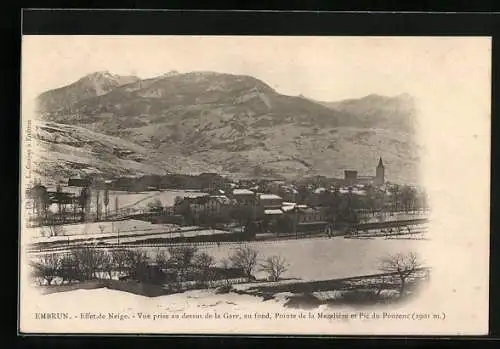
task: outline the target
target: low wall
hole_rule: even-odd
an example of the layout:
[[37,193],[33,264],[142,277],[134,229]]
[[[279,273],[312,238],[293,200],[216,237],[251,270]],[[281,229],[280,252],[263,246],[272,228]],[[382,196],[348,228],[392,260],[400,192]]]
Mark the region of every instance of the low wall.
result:
[[[343,283],[351,281],[357,281],[365,279],[376,278],[386,276],[396,276],[398,273],[379,273],[368,275],[328,280],[308,281],[301,281],[294,283],[263,285],[256,286],[248,288],[248,291],[253,291],[271,293],[275,294],[284,292],[299,293],[308,293],[333,290],[339,288]],[[430,269],[425,267],[415,269],[415,274],[421,277],[427,274]]]
[[143,283],[132,280],[123,281],[117,280],[106,280],[106,285],[105,287],[113,290],[117,290],[131,293],[148,297],[155,297],[171,293],[166,290],[160,285],[156,285],[148,284]]
[[42,293],[47,294],[55,293],[60,292],[64,292],[82,289],[94,289],[106,287],[106,280],[102,279],[97,279],[95,280],[91,280],[83,282],[67,284],[60,285],[40,286],[39,290],[40,289]]
[[101,288],[105,288],[127,292],[148,297],[154,297],[169,294],[169,292],[159,285],[146,284],[132,280],[123,281],[119,280],[98,279],[94,280],[62,285],[40,286],[41,293],[47,294],[84,289],[82,290],[88,290]]

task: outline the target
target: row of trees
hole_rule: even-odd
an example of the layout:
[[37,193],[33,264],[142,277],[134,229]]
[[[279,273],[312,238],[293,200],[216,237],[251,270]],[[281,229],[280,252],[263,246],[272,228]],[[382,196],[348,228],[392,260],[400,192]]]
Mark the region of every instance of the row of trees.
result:
[[[65,223],[69,221],[86,221],[91,215],[91,207],[94,206],[95,220],[100,221],[109,215],[110,196],[108,189],[103,189],[87,187],[82,188],[79,195],[74,195],[63,191],[61,185],[57,185],[55,192],[49,192],[45,186],[38,182],[33,187],[28,189],[27,195],[31,202],[32,216],[39,222],[43,224],[50,224]],[[53,203],[57,205],[57,213],[50,212],[50,207]],[[118,210],[118,205],[115,201],[115,210]]]
[[[144,252],[133,250],[114,250],[108,251],[89,248],[81,248],[67,255],[49,254],[42,255],[37,260],[32,262],[33,277],[41,284],[51,285],[56,278],[60,278],[61,284],[76,281],[81,281],[106,278],[110,279],[125,275],[139,281],[152,283],[151,274],[152,269],[148,268],[152,261],[161,270],[165,270],[175,277],[167,281],[176,285],[178,290],[186,289],[185,281],[194,281],[196,285],[206,288],[213,286],[217,280],[222,280],[223,284],[218,289],[224,292],[230,292],[234,278],[243,274],[248,282],[255,281],[254,272],[259,271],[266,273],[269,281],[278,282],[290,266],[282,256],[272,256],[259,260],[257,251],[249,247],[240,247],[226,259],[223,259],[218,268],[213,257],[206,253],[198,251],[195,247],[184,246],[182,247],[172,247],[165,250],[158,249],[152,259]],[[374,285],[377,289],[377,295],[388,286],[389,279],[397,278],[399,285],[399,295],[404,296],[410,279],[423,267],[419,258],[414,252],[392,254],[381,259],[379,263],[379,270],[383,273],[378,284]]]
[[141,263],[145,261],[145,255],[138,251],[122,249],[114,250],[106,250],[89,247],[84,247],[73,250],[70,254],[48,253],[44,254],[35,259],[31,263],[32,275],[41,285],[44,280],[47,285],[51,285],[54,279],[60,278],[62,283],[67,282],[92,280],[106,276],[110,279],[116,276],[133,273]]
[[340,188],[336,187],[331,190],[326,190],[319,194],[312,193],[311,190],[304,186],[299,187],[296,197],[297,202],[307,204],[314,206],[330,206],[336,208],[346,207],[355,210],[367,210],[374,213],[385,210],[398,211],[404,211],[408,212],[414,210],[427,208],[428,203],[427,195],[425,191],[411,186],[394,184],[389,186],[387,190],[371,185],[364,186],[364,195],[355,195],[353,187],[349,187],[347,193],[341,193]]
[[[410,186],[391,185],[387,191],[375,186],[367,185],[364,195],[357,195],[351,187],[347,193],[341,193],[339,188],[324,191],[318,194],[314,193],[304,186],[299,187],[298,193],[292,200],[298,203],[320,208],[326,211],[329,222],[336,223],[356,224],[359,220],[358,216],[360,212],[368,212],[374,215],[381,212],[398,211],[408,212],[427,208],[427,196],[425,192]],[[178,197],[174,201],[174,213],[182,215],[187,224],[198,225],[234,220],[244,224],[263,215],[263,210],[257,206],[253,207],[236,205],[228,209],[213,210],[208,208],[201,214],[195,214],[188,200]],[[152,205],[151,209],[161,210],[161,202],[158,207]],[[279,190],[274,194],[285,196]]]
[[[185,281],[195,281],[207,287],[213,281],[222,278],[226,281],[226,286],[231,285],[231,279],[239,273],[249,281],[255,280],[253,273],[257,270],[268,273],[268,280],[278,281],[289,266],[285,259],[279,256],[271,256],[259,262],[257,251],[248,247],[240,247],[226,259],[221,262],[221,267],[216,267],[216,262],[214,258],[205,252],[199,252],[196,247],[188,246],[174,246],[167,249],[157,249],[152,259],[143,251],[125,249],[107,250],[89,247],[79,248],[68,254],[46,253],[31,262],[32,275],[39,284],[51,285],[58,278],[61,284],[76,281],[82,281],[107,278],[112,279],[127,276],[143,282],[155,282],[152,271],[165,271],[173,277],[170,281],[181,287]],[[152,270],[151,265],[157,266]]]

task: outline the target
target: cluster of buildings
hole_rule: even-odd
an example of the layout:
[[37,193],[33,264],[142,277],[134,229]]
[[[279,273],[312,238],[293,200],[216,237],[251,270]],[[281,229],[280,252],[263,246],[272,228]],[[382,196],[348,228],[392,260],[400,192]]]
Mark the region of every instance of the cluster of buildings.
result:
[[344,170],[344,177],[343,182],[348,185],[353,185],[357,184],[368,185],[382,186],[385,182],[385,168],[383,164],[382,158],[379,158],[378,164],[376,168],[376,172],[375,176],[359,176],[357,170]]
[[[219,222],[226,220],[234,220],[239,221],[243,224],[250,222],[260,222],[263,226],[265,230],[273,226],[287,226],[289,223],[289,230],[294,229],[290,224],[294,223],[298,225],[298,230],[304,230],[305,226],[318,229],[327,226],[327,212],[325,208],[318,208],[303,204],[298,204],[294,202],[287,202],[280,195],[269,193],[260,193],[247,189],[236,188],[229,193],[208,195],[204,196],[184,199],[182,204],[189,206],[189,212],[196,223],[204,216],[210,216]],[[164,219],[168,220],[180,213],[178,212],[167,212]]]
[[[259,180],[255,179],[241,180],[236,182],[230,181],[214,173],[205,173],[197,176],[177,177],[173,175],[165,177],[155,176],[147,176],[137,179],[142,185],[152,190],[166,180],[173,183],[182,183],[181,187],[190,181],[197,187],[204,188],[206,195],[195,197],[185,197],[180,205],[183,209],[189,208],[189,212],[194,222],[209,218],[237,220],[241,222],[247,220],[254,221],[277,222],[281,220],[291,220],[297,224],[322,226],[328,223],[328,207],[325,203],[325,193],[331,192],[334,187],[341,194],[367,195],[363,188],[369,185],[383,188],[385,181],[385,168],[381,157],[375,170],[375,176],[359,176],[356,170],[344,170],[344,178],[328,178],[319,176],[298,181],[292,183],[280,180]],[[70,178],[64,192],[60,190],[56,193],[44,188],[50,198],[49,202],[56,202],[55,198],[63,199],[65,204],[76,203],[81,190],[88,188],[102,189],[105,191],[138,184],[127,178],[120,178],[116,180],[93,180],[89,178]],[[155,217],[157,221],[168,221],[172,223],[182,223],[182,210],[175,206],[165,208],[160,217]]]
[[[357,171],[346,169],[344,178],[336,179],[326,179],[320,178],[314,183],[304,185],[277,180],[259,181],[253,180],[241,181],[237,183],[231,183],[222,189],[212,188],[208,195],[192,198],[185,198],[182,204],[184,208],[189,207],[189,212],[195,223],[207,216],[244,221],[262,221],[267,225],[287,221],[300,226],[299,229],[306,227],[319,228],[327,226],[330,207],[325,202],[325,194],[335,187],[341,195],[349,193],[356,195],[367,195],[363,188],[367,185],[383,187],[385,180],[385,170],[382,159],[380,157],[374,176],[358,176]],[[172,216],[179,215],[179,211],[174,208],[166,209],[166,216]]]

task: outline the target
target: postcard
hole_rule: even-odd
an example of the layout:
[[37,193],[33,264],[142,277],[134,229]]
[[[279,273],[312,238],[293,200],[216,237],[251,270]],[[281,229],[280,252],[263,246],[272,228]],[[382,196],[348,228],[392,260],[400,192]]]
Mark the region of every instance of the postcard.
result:
[[25,35],[22,39],[21,188],[19,237],[21,254],[19,312],[21,333],[320,335],[480,335],[488,333],[491,77],[491,37],[193,36],[75,36]]

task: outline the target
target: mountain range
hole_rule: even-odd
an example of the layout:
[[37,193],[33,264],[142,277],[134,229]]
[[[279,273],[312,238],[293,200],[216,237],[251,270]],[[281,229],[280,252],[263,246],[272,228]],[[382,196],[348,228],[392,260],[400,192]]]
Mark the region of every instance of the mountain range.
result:
[[418,181],[419,155],[422,149],[416,138],[417,119],[414,99],[408,93],[392,97],[370,95],[363,98],[332,102],[317,101],[301,96],[289,96],[281,94],[259,79],[249,76],[207,72],[176,73],[170,72],[154,78],[143,79],[133,76],[121,76],[105,72],[97,72],[84,77],[70,85],[42,93],[37,99],[36,117],[39,121],[35,139],[42,148],[39,164],[40,175],[52,177],[99,173],[104,176],[133,175],[151,173],[186,173],[215,172],[234,177],[256,177],[267,176],[289,178],[317,175],[340,177],[345,169],[356,169],[362,174],[373,175],[379,156],[383,157],[389,181],[414,183]]

